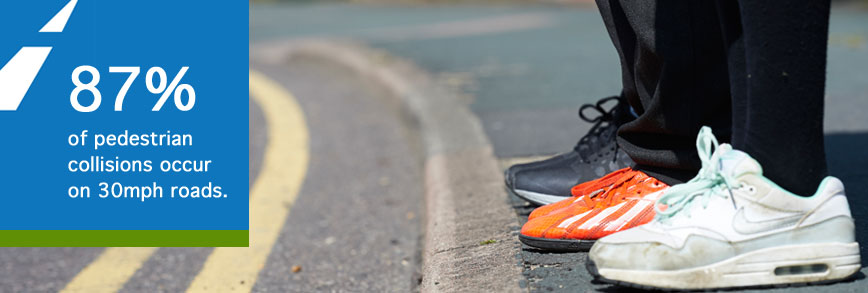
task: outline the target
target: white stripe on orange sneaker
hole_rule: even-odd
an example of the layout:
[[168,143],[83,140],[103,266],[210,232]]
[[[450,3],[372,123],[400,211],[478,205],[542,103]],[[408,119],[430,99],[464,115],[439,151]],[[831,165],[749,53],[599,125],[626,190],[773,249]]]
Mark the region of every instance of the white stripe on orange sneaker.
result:
[[589,210],[581,214],[573,216],[562,222],[556,227],[560,228],[566,228],[578,220],[582,218],[592,211],[594,210]]
[[578,229],[585,230],[590,228],[595,225],[621,208],[626,202],[617,205],[605,209],[592,218],[588,220],[577,228]]
[[639,200],[639,202],[635,205],[626,213],[614,221],[609,223],[604,231],[617,231],[622,228],[641,212],[649,206],[651,205],[651,202],[644,200]]
[[653,204],[655,201],[664,190],[661,190],[656,192],[649,194],[645,196],[635,205],[626,213],[614,221],[609,223],[604,231],[617,231],[621,230],[624,226],[630,222],[638,215],[643,211]]

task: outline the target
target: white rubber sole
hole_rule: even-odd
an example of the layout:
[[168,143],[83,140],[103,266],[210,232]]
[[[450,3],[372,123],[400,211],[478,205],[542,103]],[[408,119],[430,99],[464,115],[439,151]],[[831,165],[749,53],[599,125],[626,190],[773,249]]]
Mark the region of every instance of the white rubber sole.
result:
[[527,201],[540,206],[549,204],[553,203],[569,198],[569,197],[558,196],[550,195],[517,189],[512,191],[519,197]]
[[834,243],[787,245],[763,249],[743,254],[706,266],[682,270],[666,271],[653,271],[598,268],[599,275],[606,279],[665,289],[699,289],[732,288],[795,283],[809,283],[844,279],[856,273],[861,267],[861,263],[858,243]]

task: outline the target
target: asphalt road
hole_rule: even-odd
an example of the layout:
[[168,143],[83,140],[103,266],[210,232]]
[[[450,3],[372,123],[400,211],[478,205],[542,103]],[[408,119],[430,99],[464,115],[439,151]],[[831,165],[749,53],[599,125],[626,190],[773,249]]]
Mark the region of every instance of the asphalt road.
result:
[[[421,178],[422,154],[418,138],[395,102],[383,89],[365,81],[346,69],[312,60],[297,59],[281,66],[253,66],[293,92],[305,112],[311,137],[310,145],[311,159],[306,179],[298,199],[293,204],[279,237],[253,289],[257,292],[319,292],[326,291],[401,292],[412,291],[418,283],[420,256],[423,182]],[[301,272],[293,273],[293,266],[300,266]]]
[[[422,206],[422,153],[417,134],[395,101],[383,90],[344,68],[311,60],[295,59],[288,63],[270,66],[254,64],[253,70],[275,82],[291,95],[280,99],[295,99],[304,115],[303,129],[272,124],[264,106],[250,100],[250,178],[253,191],[251,205],[251,244],[266,243],[252,248],[0,248],[0,292],[54,292],[64,289],[78,288],[78,292],[182,292],[191,289],[209,291],[298,292],[340,291],[406,292],[416,290],[420,279],[420,249],[424,216]],[[294,200],[283,200],[273,203],[288,211],[288,216],[268,225],[277,228],[274,246],[262,241],[263,229],[256,229],[254,224],[263,212],[257,197],[278,195],[275,199],[287,198],[291,191],[271,189],[272,194],[260,193],[255,185],[276,167],[265,167],[269,153],[293,152],[289,149],[273,149],[275,144],[295,135],[295,131],[309,132],[308,150],[309,158],[302,185]],[[234,253],[242,257],[208,267],[221,252],[224,257]],[[246,252],[265,249],[261,264]],[[252,278],[234,272],[248,267],[252,268]],[[214,284],[214,276],[220,277],[221,284]],[[304,164],[291,160],[288,164]]]

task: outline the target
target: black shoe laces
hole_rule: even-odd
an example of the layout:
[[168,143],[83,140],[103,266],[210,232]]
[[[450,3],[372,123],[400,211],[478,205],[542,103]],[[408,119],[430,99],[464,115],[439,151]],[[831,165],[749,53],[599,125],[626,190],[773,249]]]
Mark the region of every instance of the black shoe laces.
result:
[[[597,101],[596,104],[586,104],[581,106],[578,111],[578,117],[589,123],[594,123],[590,130],[577,143],[574,149],[584,161],[588,161],[591,156],[597,153],[613,139],[614,133],[618,126],[617,112],[621,106],[620,96],[611,96]],[[616,143],[612,160],[615,161],[617,156],[618,147]],[[614,102],[613,106],[607,110],[605,106]],[[590,116],[586,114],[590,111]]]

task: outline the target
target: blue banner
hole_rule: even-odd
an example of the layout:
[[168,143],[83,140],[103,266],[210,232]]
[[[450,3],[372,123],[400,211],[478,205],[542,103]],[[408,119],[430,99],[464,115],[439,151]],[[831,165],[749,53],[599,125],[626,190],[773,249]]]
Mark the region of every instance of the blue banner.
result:
[[48,0],[44,1],[5,1],[0,4],[0,39],[0,138],[0,230],[248,230],[248,76],[249,3],[240,1],[128,1]]

